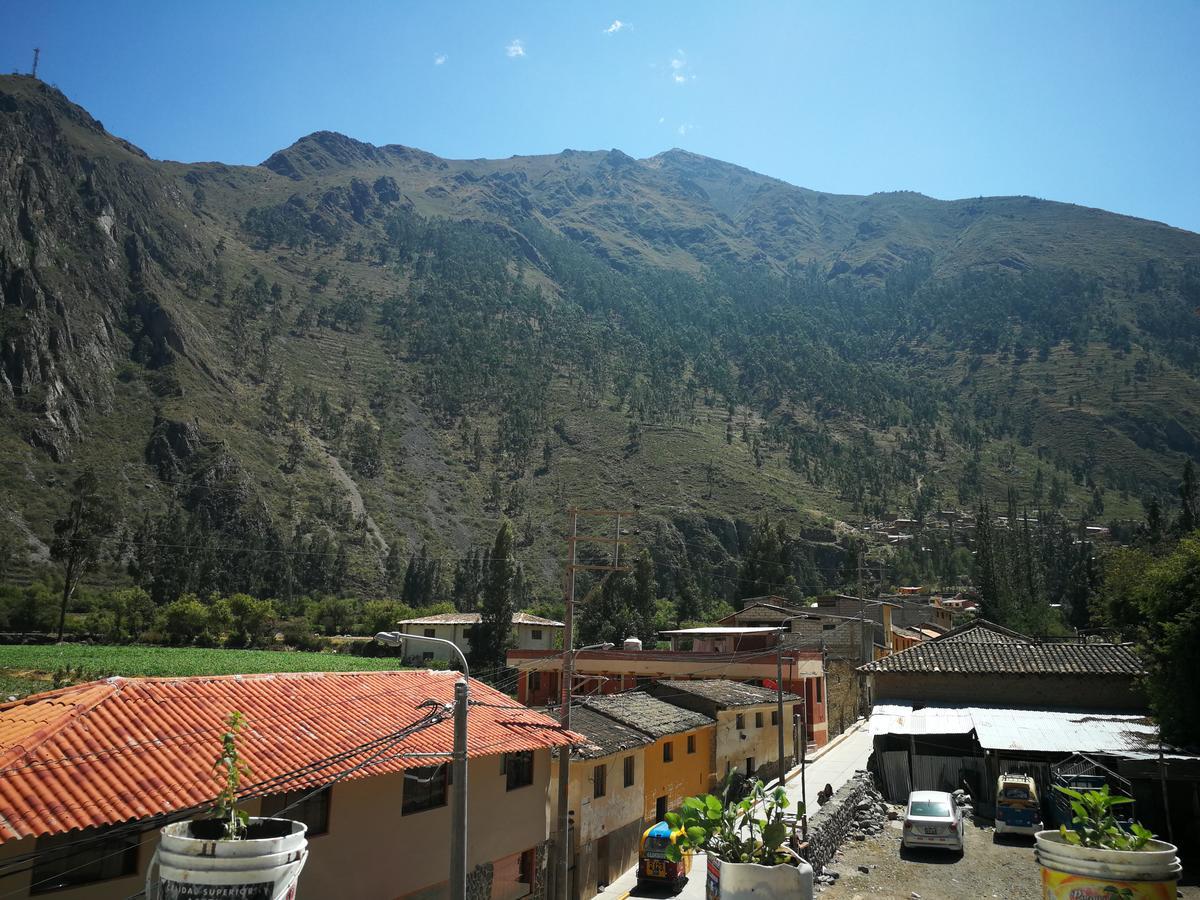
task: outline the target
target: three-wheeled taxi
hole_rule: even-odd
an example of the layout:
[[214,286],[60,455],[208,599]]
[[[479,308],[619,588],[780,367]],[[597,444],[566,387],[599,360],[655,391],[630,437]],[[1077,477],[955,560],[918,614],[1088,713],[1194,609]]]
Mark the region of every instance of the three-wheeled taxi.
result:
[[645,830],[641,839],[637,877],[638,887],[659,887],[666,886],[677,891],[687,879],[691,864],[691,851],[684,851],[678,863],[668,859],[667,848],[676,843],[683,829],[673,831],[666,822],[660,822]]
[[1034,835],[1043,828],[1040,804],[1036,782],[1029,775],[1005,773],[998,778],[996,793],[995,816],[995,834],[1013,833],[1017,834]]

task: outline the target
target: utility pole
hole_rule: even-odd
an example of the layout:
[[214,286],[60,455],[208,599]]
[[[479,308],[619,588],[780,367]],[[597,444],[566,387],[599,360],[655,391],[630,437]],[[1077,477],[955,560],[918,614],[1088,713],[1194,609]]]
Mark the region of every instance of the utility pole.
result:
[[31,74],[33,78],[37,78],[37,71],[40,53],[40,48],[35,47],[34,50],[33,62]]
[[[632,540],[621,536],[621,517],[634,515],[628,511],[569,508],[568,559],[565,576],[564,595],[565,606],[562,672],[560,690],[560,722],[564,731],[569,731],[574,671],[574,614],[575,574],[577,570],[600,571],[608,573],[629,572],[629,568],[620,566],[620,547]],[[557,896],[562,900],[571,900],[570,882],[569,813],[569,775],[570,749],[559,747],[557,828]],[[577,546],[579,542],[610,544],[614,547],[612,563],[603,565],[577,563]],[[615,522],[615,533],[613,537],[578,534],[578,525],[580,516],[587,518],[613,518]]]
[[781,633],[778,640],[776,660],[776,680],[777,694],[776,703],[777,707],[776,716],[778,725],[777,734],[778,743],[777,747],[779,771],[778,782],[781,787],[785,784],[789,766],[785,765],[784,716],[784,710],[782,676],[782,670],[783,634]]

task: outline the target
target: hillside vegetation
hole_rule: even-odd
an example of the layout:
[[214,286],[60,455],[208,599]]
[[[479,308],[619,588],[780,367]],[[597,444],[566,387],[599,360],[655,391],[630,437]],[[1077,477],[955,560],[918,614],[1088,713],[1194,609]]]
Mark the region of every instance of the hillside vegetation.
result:
[[319,131],[253,167],[153,161],[40,81],[0,77],[0,517],[8,527],[0,574],[26,579],[46,559],[77,473],[89,467],[120,508],[98,580],[142,583],[159,604],[186,592],[391,595],[415,606],[459,597],[502,518],[514,521],[518,557],[533,596],[557,591],[567,505],[637,508],[638,543],[652,552],[660,595],[736,596],[738,564],[762,520],[785,523],[797,548],[783,577],[808,592],[841,582],[847,555],[842,523],[1002,499],[1095,522],[1141,515],[1143,500],[1172,492],[1183,458],[1200,456],[1200,236],[1155,223],[1022,196],[941,202],[915,194],[824,195],[678,150],[637,161],[615,150],[493,160],[446,160],[403,146],[378,147]]

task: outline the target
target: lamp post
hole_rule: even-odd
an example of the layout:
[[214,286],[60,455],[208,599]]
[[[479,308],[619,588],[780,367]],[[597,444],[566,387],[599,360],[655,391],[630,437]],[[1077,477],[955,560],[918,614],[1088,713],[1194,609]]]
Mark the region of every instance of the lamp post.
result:
[[[557,831],[558,854],[557,861],[557,871],[559,884],[558,895],[563,900],[570,900],[569,877],[569,777],[570,747],[559,747]],[[560,719],[564,731],[570,730],[570,710],[572,699],[572,678],[567,676],[562,687],[563,706]],[[567,651],[566,655],[572,663],[569,667],[565,667],[567,672],[574,673],[574,662],[580,652],[591,650],[608,650],[615,645],[610,642],[603,642]],[[565,633],[565,640],[569,643],[571,639],[570,633]]]
[[452,774],[451,835],[449,885],[449,900],[466,900],[467,852],[467,808],[468,786],[467,761],[467,727],[469,668],[463,651],[453,642],[445,639],[405,634],[401,632],[379,632],[374,639],[387,646],[402,647],[406,641],[433,643],[445,645],[453,650],[462,665],[461,677],[457,679],[455,686],[453,759]]

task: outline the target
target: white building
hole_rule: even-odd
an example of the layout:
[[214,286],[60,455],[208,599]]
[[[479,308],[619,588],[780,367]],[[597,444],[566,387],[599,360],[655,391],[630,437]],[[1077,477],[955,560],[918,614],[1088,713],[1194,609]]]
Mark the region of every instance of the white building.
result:
[[[481,613],[469,612],[430,615],[404,620],[397,623],[400,631],[405,634],[438,638],[452,641],[466,654],[470,653],[470,630],[481,622]],[[561,647],[564,623],[521,612],[513,614],[514,649],[555,649]],[[425,661],[449,659],[450,652],[447,648],[432,644],[423,645],[414,641],[406,650],[406,658],[416,658]]]

